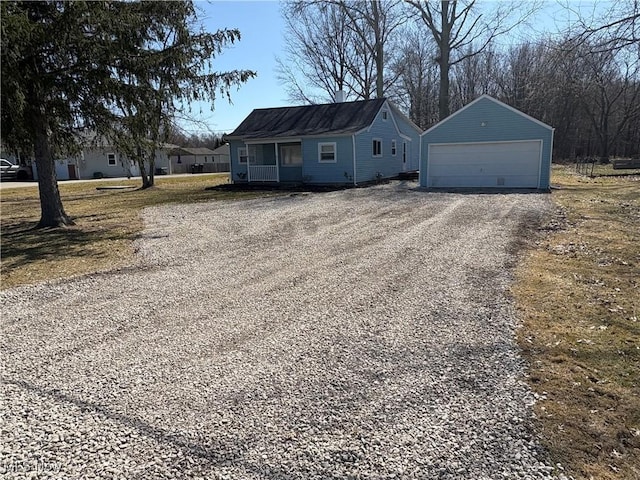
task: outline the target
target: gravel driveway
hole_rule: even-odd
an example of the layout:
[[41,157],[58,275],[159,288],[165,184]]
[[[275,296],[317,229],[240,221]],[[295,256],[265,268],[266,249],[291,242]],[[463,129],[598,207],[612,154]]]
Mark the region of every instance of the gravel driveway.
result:
[[127,269],[2,292],[2,418],[0,474],[10,478],[88,478],[327,479],[361,478],[544,479],[554,477],[530,428],[532,395],[523,382],[524,366],[514,342],[515,312],[508,296],[515,241],[523,226],[551,209],[548,196],[535,194],[476,194],[426,193],[394,183],[371,188],[244,201],[165,206],[144,211],[147,228],[138,245],[138,264]]

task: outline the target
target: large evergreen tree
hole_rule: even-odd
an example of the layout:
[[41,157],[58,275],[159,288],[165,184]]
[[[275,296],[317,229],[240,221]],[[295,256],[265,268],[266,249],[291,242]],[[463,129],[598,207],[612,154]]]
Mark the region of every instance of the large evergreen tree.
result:
[[[62,205],[55,175],[54,154],[78,152],[81,130],[92,130],[109,138],[139,162],[151,158],[161,138],[163,124],[177,110],[193,100],[215,100],[217,92],[228,97],[231,86],[242,83],[255,74],[249,71],[213,72],[211,62],[222,48],[240,38],[238,30],[223,30],[211,33],[197,29],[197,16],[192,2],[120,2],[49,1],[45,2],[4,2],[0,4],[2,36],[1,53],[2,141],[7,147],[34,153],[36,161],[42,212],[39,226],[46,227],[72,224]],[[147,186],[153,183],[152,175],[143,184]]]

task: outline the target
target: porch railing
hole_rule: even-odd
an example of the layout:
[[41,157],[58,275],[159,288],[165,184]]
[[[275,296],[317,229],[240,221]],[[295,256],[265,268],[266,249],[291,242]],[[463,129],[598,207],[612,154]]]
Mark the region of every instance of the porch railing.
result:
[[278,169],[277,165],[248,165],[248,181],[277,182],[279,181],[278,173]]

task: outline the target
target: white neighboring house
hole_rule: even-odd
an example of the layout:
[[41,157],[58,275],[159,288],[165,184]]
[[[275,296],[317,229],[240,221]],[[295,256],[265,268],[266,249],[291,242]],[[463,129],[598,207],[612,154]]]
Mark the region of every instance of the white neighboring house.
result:
[[[58,180],[124,177],[133,177],[140,176],[140,168],[136,163],[117,151],[114,147],[107,145],[92,145],[83,148],[79,156],[55,160],[56,168],[56,175]],[[177,146],[170,144],[164,144],[160,149],[156,150],[155,159],[155,174],[170,174],[169,151]],[[37,170],[34,162],[32,162],[33,176],[37,179]]]
[[[54,160],[56,176],[57,180],[70,180],[81,179],[80,172],[78,167],[79,159],[75,158],[66,158]],[[30,164],[33,180],[38,180],[38,175],[37,166],[35,160],[32,160]]]
[[[97,146],[83,149],[81,157],[79,160],[79,169],[81,178],[120,177],[135,177],[140,175],[140,169],[138,164],[124,155],[120,153],[114,148],[107,146]],[[155,151],[155,174],[171,174],[169,158],[169,151],[176,146],[169,144],[165,144],[159,149]],[[147,171],[150,166],[146,165]]]
[[214,150],[203,147],[194,148],[190,147],[176,147],[170,153],[171,173],[206,173],[229,172],[229,145],[224,145]]
[[230,171],[229,164],[230,166],[230,147],[228,143],[225,143],[217,148],[213,151],[214,161],[215,164],[219,165],[221,169],[217,171]]

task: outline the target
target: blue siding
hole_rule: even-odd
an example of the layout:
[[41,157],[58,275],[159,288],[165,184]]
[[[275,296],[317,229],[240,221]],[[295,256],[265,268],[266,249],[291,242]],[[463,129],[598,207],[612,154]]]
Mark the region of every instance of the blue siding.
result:
[[[414,125],[386,101],[371,126],[366,130],[354,135],[341,135],[322,137],[306,137],[301,140],[303,167],[293,167],[279,166],[279,181],[301,181],[312,184],[345,184],[362,183],[382,178],[395,177],[404,170],[413,170],[419,168],[420,132]],[[246,181],[247,165],[240,165],[238,159],[238,148],[245,146],[242,140],[230,140],[230,158],[231,178],[233,182]],[[272,164],[275,157],[274,138],[262,145],[256,145],[256,164]],[[336,163],[319,162],[318,147],[319,143],[336,143]],[[382,140],[382,156],[373,158],[372,146],[374,138]],[[354,172],[354,141],[357,160],[356,165],[358,171]],[[403,145],[406,145],[406,164],[403,166]],[[396,153],[392,155],[392,140],[396,141]],[[386,120],[382,115],[386,111]],[[244,180],[237,175],[245,176]]]
[[[405,144],[407,161],[406,170],[411,171],[419,170],[420,164],[419,152],[420,148],[420,140],[414,141],[407,141],[403,139],[404,144]],[[403,148],[401,144],[399,148]]]
[[303,171],[302,166],[286,166],[280,165],[279,170],[279,177],[281,182],[303,182]]
[[[397,176],[403,170],[402,161],[402,138],[399,134],[391,117],[391,108],[385,103],[376,117],[370,128],[356,135],[356,179],[358,183],[368,182],[380,178],[389,178]],[[373,157],[373,139],[382,139],[382,157]],[[397,150],[396,155],[392,156],[392,141],[396,139]],[[388,111],[388,118],[383,120],[383,111]]]
[[414,125],[401,115],[394,114],[394,118],[401,133],[411,138],[411,142],[403,138],[398,144],[399,155],[401,154],[402,142],[406,142],[406,159],[407,163],[406,168],[408,170],[418,170],[420,161],[419,155],[420,135],[422,132]]
[[420,169],[421,173],[420,182],[421,186],[427,186],[428,145],[442,143],[463,143],[513,141],[524,140],[542,140],[542,163],[540,175],[540,189],[549,189],[553,134],[552,130],[524,116],[489,98],[482,97],[463,111],[453,115],[423,134],[421,139],[422,155]]
[[[244,142],[240,140],[230,140],[230,178],[233,183],[246,182],[247,167],[246,164],[239,164],[238,153],[238,148],[242,147],[244,146]],[[239,174],[245,178],[240,178]]]
[[[330,184],[353,183],[353,149],[352,136],[336,136],[332,137],[306,138],[302,140],[302,154],[303,160],[302,175],[304,183],[321,184]],[[336,163],[323,163],[319,162],[318,153],[318,143],[336,142]]]

